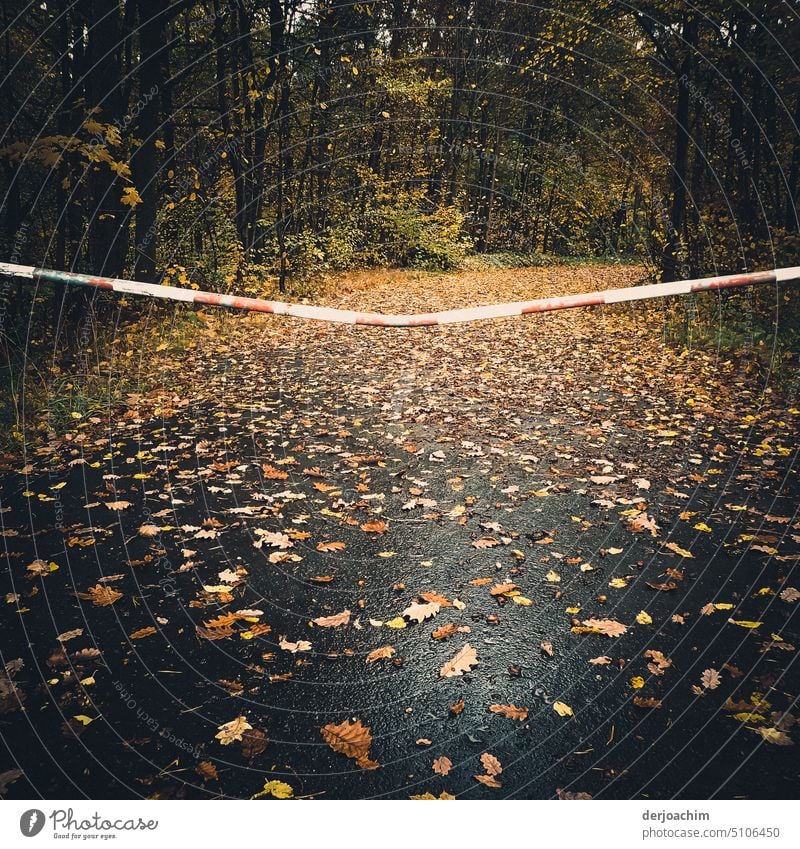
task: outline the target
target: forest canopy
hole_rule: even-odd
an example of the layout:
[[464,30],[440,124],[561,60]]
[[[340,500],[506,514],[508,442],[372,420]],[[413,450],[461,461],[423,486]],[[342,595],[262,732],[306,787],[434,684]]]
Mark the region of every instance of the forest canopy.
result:
[[333,270],[370,266],[455,267],[472,254],[510,255],[531,261],[540,256],[633,256],[664,279],[800,263],[797,207],[800,166],[800,78],[786,46],[798,42],[800,24],[787,3],[658,2],[526,3],[503,0],[390,0],[367,3],[334,3],[317,0],[82,0],[2,3],[6,67],[0,106],[4,131],[0,152],[3,210],[2,254],[10,261],[251,294]]

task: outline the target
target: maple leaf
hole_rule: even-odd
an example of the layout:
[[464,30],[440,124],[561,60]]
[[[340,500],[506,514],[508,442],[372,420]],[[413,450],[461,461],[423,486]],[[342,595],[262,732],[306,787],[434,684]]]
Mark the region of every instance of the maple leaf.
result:
[[368,769],[373,768],[378,765],[367,756],[372,743],[372,737],[370,729],[364,725],[359,718],[353,721],[345,720],[339,725],[330,723],[321,728],[322,737],[331,749],[355,761],[358,765]]
[[440,756],[433,761],[433,771],[437,774],[443,776],[447,776],[452,768],[452,761],[445,756]]
[[351,615],[351,611],[347,609],[343,611],[343,612],[329,616],[321,617],[311,620],[317,625],[323,627],[335,627],[349,624]]
[[367,654],[365,662],[368,664],[393,657],[396,653],[395,647],[387,645],[382,647],[375,649]]
[[99,606],[107,606],[112,605],[121,598],[123,597],[123,593],[116,590],[114,588],[97,584],[87,592],[78,594],[80,598],[91,600],[94,605]]
[[437,602],[429,602],[424,604],[413,603],[400,614],[404,617],[420,623],[436,615],[440,609],[440,604]]
[[496,704],[489,705],[490,712],[502,715],[509,719],[520,721],[525,721],[528,716],[528,709],[524,707],[518,707],[513,704],[506,705]]
[[613,619],[600,619],[590,618],[592,619],[583,620],[582,624],[588,628],[610,637],[618,637],[627,632],[627,626]]
[[480,757],[480,761],[486,773],[491,776],[495,776],[502,773],[503,769],[501,764],[497,757],[485,751]]
[[478,662],[476,650],[467,642],[456,654],[452,659],[444,664],[440,671],[440,677],[446,678],[463,675],[465,673],[470,671]]
[[218,732],[214,739],[218,739],[222,745],[229,745],[235,741],[241,741],[244,733],[252,729],[252,727],[245,717],[240,715],[234,719],[218,726]]

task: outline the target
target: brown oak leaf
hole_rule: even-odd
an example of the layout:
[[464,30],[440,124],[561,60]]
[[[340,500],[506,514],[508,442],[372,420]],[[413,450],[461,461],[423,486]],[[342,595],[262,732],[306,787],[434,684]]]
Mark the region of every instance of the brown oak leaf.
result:
[[489,708],[490,712],[502,715],[509,719],[520,721],[525,721],[528,716],[528,709],[524,707],[519,707],[513,704],[506,705],[496,704],[492,704]]
[[472,669],[478,662],[476,650],[467,642],[456,654],[453,658],[445,663],[440,670],[440,677],[445,678],[462,675]]

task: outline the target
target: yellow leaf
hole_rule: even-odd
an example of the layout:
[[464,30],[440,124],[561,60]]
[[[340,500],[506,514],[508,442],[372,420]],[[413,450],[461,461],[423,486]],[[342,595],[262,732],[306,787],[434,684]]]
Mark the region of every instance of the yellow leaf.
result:
[[732,717],[738,721],[746,723],[766,722],[766,719],[757,713],[747,712],[732,714]]
[[252,799],[261,798],[270,795],[278,799],[288,799],[293,798],[293,788],[288,784],[282,781],[274,780],[265,782],[263,790],[253,796]]
[[640,689],[644,687],[645,681],[643,677],[639,676],[635,676],[630,679],[630,686],[635,689]]
[[385,622],[386,627],[395,629],[399,629],[406,628],[407,626],[406,620],[402,617],[397,617]]
[[762,626],[763,622],[752,621],[746,620],[739,620],[730,619],[727,621],[731,624],[734,624],[744,628],[755,629]]
[[712,529],[706,523],[700,522],[693,525],[694,529],[704,532],[711,533]]
[[76,715],[72,718],[86,726],[95,720],[96,718],[89,717],[85,715]]
[[640,611],[640,612],[636,617],[636,622],[641,625],[648,625],[652,624],[652,619],[650,615],[644,611]]
[[124,205],[130,206],[132,208],[143,202],[138,192],[135,187],[124,187],[122,197],[120,202]]
[[559,716],[564,717],[569,716],[573,716],[573,709],[568,705],[560,701],[555,701],[553,704],[553,709]]
[[530,606],[533,604],[532,600],[526,597],[520,595],[516,595],[512,597],[512,601],[517,604],[525,607]]

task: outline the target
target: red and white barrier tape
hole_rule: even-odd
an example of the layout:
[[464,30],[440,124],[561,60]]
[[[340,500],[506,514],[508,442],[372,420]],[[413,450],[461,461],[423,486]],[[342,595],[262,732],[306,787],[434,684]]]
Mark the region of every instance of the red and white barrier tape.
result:
[[769,271],[720,276],[605,290],[566,296],[410,315],[370,313],[234,296],[120,279],[95,276],[0,262],[0,275],[53,283],[94,287],[123,294],[140,295],[207,306],[215,306],[322,321],[385,327],[408,327],[431,326],[546,312],[556,310],[640,300],[761,284],[772,284],[800,279],[800,266]]

